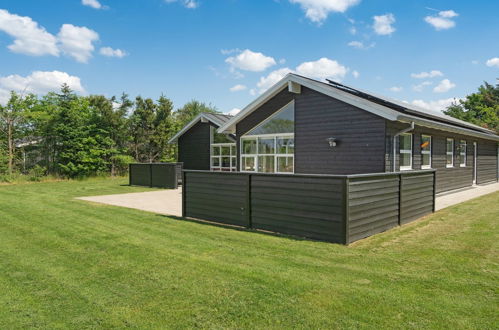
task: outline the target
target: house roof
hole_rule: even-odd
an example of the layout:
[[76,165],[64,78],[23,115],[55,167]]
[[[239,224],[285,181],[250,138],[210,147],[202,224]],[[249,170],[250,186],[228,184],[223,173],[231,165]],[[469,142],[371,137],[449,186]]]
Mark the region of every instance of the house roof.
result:
[[168,143],[175,143],[181,135],[182,135],[186,132],[198,122],[210,122],[216,126],[219,127],[229,121],[233,116],[215,113],[201,113],[186,125],[169,140]]
[[219,128],[218,132],[235,132],[235,125],[250,114],[267,101],[287,87],[290,91],[298,85],[306,87],[362,109],[391,121],[412,122],[418,125],[463,134],[499,141],[499,136],[492,131],[470,123],[463,121],[457,119],[436,111],[431,111],[403,102],[367,92],[334,82],[327,83],[290,73],[269,89]]

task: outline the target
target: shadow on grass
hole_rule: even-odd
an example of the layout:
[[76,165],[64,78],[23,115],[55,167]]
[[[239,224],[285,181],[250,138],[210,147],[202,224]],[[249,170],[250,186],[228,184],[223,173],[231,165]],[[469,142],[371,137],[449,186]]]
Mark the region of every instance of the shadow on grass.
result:
[[221,223],[207,220],[191,218],[187,218],[169,215],[155,214],[158,216],[164,218],[168,218],[177,221],[189,222],[197,224],[234,230],[244,232],[263,234],[275,237],[284,238],[289,239],[294,241],[323,242],[342,245],[341,244],[322,240],[314,239],[287,234],[275,232],[259,229],[251,228],[235,225]]

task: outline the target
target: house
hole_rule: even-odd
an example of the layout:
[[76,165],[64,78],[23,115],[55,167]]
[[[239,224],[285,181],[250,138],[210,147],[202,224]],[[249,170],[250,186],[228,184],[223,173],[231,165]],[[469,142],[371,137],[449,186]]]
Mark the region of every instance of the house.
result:
[[[436,169],[436,193],[498,180],[498,148],[499,136],[492,131],[445,115],[439,112],[425,110],[406,103],[379,96],[333,82],[326,83],[293,74],[289,74],[233,117],[200,115],[175,136],[172,142],[178,139],[179,161],[184,162],[186,169],[225,170],[245,172],[311,174],[353,174],[391,172],[431,169]],[[228,149],[218,150],[224,143],[231,144],[229,153]],[[218,134],[222,135],[229,142],[219,143]]]
[[200,170],[225,171],[236,171],[236,157],[237,157],[235,137],[230,134],[217,133],[217,129],[230,120],[233,116],[209,113],[201,113],[191,121],[169,140],[169,143],[178,143],[178,161],[183,163],[183,169]]

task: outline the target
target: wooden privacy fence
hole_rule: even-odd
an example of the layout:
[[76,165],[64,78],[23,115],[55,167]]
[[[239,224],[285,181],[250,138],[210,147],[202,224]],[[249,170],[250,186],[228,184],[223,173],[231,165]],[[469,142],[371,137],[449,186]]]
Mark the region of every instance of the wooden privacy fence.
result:
[[347,244],[417,219],[435,210],[435,171],[431,170],[404,172],[351,175],[301,175],[237,173],[183,170],[182,216],[250,228],[270,231],[338,243]]
[[131,185],[153,187],[172,189],[177,189],[179,184],[181,184],[182,176],[182,163],[138,163],[129,165],[129,184]]

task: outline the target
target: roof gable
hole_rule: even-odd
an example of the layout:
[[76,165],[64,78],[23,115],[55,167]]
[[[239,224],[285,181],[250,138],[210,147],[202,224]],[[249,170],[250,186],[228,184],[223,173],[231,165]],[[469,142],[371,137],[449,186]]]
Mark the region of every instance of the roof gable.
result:
[[175,143],[178,139],[181,136],[185,133],[196,124],[199,122],[209,122],[218,127],[222,126],[224,124],[230,120],[233,116],[221,114],[207,113],[201,113],[192,120],[186,125],[169,140],[168,143]]

